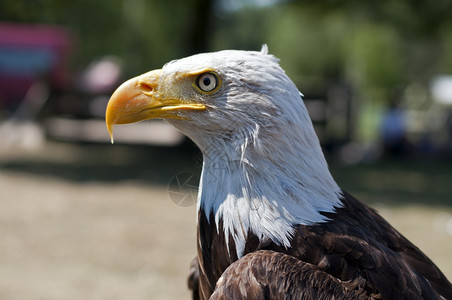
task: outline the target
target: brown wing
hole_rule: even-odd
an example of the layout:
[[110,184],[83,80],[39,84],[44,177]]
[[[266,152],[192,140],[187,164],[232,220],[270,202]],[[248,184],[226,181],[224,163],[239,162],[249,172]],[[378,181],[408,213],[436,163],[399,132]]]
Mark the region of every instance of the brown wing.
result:
[[199,264],[198,257],[195,257],[192,261],[190,265],[189,274],[187,281],[188,288],[192,291],[192,300],[196,300],[200,299],[199,290]]
[[240,259],[228,267],[218,281],[215,291],[210,299],[301,299],[371,299],[366,295],[366,291],[359,289],[359,284],[355,282],[342,282],[312,264],[306,263],[286,254],[267,250],[261,250],[249,254]]
[[339,209],[336,214],[325,214],[332,220],[326,223],[313,226],[299,226],[292,242],[292,247],[286,250],[274,246],[269,248],[280,252],[284,252],[305,262],[313,264],[323,271],[342,281],[351,281],[359,283],[362,289],[366,290],[368,296],[379,297],[386,299],[439,299],[440,295],[448,299],[452,299],[452,286],[438,268],[417,248],[399,233],[395,229],[373,210],[359,202],[348,194],[344,194],[344,207]]
[[[224,235],[212,229],[206,237],[200,233],[198,255],[200,267],[199,291],[202,299],[207,299],[218,285],[215,291],[218,298],[246,294],[257,298],[281,291],[297,296],[320,298],[347,298],[354,294],[352,298],[367,297],[374,299],[452,299],[452,286],[438,268],[417,248],[399,233],[376,212],[344,192],[343,206],[334,213],[324,214],[331,220],[327,222],[310,226],[300,225],[296,227],[290,248],[285,248],[277,245],[267,239],[260,240],[250,232],[245,246],[245,256],[238,260],[224,251]],[[201,218],[199,225],[208,228],[215,228],[214,222],[208,222]],[[243,285],[256,286],[255,290],[245,290]],[[274,269],[271,273],[263,274],[269,266]],[[258,250],[273,254],[269,257]],[[223,273],[223,281],[217,282]],[[284,290],[278,289],[283,284]]]

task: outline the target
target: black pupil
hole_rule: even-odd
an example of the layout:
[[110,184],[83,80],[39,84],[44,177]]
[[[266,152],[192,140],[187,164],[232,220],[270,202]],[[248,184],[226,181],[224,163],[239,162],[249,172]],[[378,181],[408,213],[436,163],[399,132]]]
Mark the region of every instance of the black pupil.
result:
[[204,86],[208,87],[211,83],[211,79],[210,78],[206,76],[206,77],[203,78],[203,82]]

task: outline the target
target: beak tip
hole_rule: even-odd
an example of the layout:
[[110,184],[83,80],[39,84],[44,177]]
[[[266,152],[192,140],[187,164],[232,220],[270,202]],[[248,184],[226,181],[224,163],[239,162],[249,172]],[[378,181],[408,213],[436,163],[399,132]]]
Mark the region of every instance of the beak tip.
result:
[[111,144],[115,144],[114,143],[113,128],[114,124],[108,123],[107,121],[107,128],[110,138]]

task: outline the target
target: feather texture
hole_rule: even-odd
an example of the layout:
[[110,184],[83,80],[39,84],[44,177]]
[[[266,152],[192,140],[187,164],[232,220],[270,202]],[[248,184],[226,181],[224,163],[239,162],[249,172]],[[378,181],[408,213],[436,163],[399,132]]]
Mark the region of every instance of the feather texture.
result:
[[[437,267],[418,249],[401,235],[373,210],[358,201],[348,194],[344,192],[343,206],[334,213],[327,213],[330,221],[315,225],[298,225],[289,248],[282,247],[269,240],[261,241],[250,232],[247,239],[244,256],[239,258],[225,249],[223,241],[227,238],[222,231],[218,235],[201,211],[199,218],[198,239],[199,246],[198,255],[200,264],[204,266],[199,285],[203,299],[207,299],[213,294],[213,299],[243,299],[253,294],[260,297],[247,299],[439,299],[452,299],[452,286]],[[239,288],[243,284],[247,285],[247,289]]]

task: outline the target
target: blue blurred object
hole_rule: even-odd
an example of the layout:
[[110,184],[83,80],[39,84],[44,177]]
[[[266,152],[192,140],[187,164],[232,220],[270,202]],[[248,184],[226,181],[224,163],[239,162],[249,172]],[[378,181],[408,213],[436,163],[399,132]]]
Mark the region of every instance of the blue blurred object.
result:
[[38,81],[43,79],[56,88],[61,88],[68,84],[69,79],[68,62],[70,49],[72,44],[70,34],[66,29],[56,26],[13,23],[0,23],[0,103],[4,106],[17,106],[17,102],[22,100],[31,86]]

